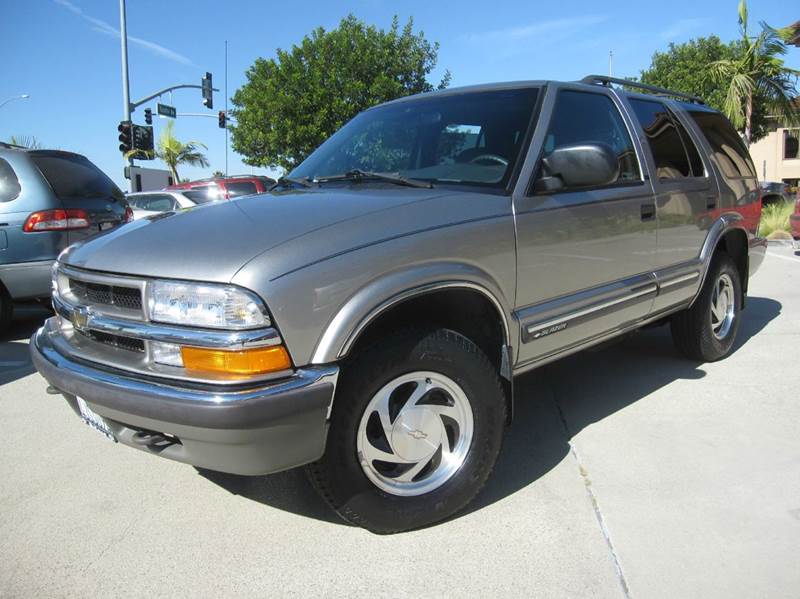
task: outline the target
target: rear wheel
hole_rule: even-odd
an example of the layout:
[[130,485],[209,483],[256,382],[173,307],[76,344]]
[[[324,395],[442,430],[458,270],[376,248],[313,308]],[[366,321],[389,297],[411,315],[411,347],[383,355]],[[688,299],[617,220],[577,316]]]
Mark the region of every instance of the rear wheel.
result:
[[506,410],[502,387],[496,370],[482,351],[468,339],[449,329],[415,331],[383,338],[380,344],[363,351],[343,367],[332,415],[326,452],[322,459],[308,468],[311,481],[325,499],[345,520],[378,533],[392,533],[421,527],[444,519],[466,506],[480,490],[491,472],[501,446]]
[[673,316],[671,323],[671,332],[677,349],[690,359],[709,362],[718,360],[727,356],[732,349],[739,326],[742,292],[740,276],[733,260],[725,252],[720,252],[714,257],[702,290],[692,307]]

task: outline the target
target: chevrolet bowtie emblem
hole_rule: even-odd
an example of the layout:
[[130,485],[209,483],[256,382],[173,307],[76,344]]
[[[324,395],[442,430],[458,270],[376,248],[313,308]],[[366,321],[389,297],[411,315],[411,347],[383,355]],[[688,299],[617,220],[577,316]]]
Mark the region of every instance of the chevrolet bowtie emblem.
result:
[[73,310],[72,315],[72,323],[75,328],[79,331],[84,331],[88,327],[89,321],[89,310],[85,307],[78,307]]
[[413,430],[408,432],[408,434],[414,438],[415,440],[419,440],[427,438],[427,434],[419,430]]

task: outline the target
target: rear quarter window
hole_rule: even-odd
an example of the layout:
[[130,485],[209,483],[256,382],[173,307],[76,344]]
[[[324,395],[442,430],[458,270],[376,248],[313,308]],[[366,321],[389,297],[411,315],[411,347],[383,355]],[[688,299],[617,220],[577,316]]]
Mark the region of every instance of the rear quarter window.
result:
[[709,111],[689,110],[689,114],[701,130],[709,144],[714,155],[724,175],[729,178],[756,178],[756,172],[748,151],[739,135],[727,119],[719,113]]
[[225,185],[229,198],[234,198],[240,196],[254,194],[258,191],[254,182],[243,182],[227,182]]
[[21,188],[19,181],[13,169],[6,160],[0,158],[0,203],[8,202],[16,199],[19,195]]

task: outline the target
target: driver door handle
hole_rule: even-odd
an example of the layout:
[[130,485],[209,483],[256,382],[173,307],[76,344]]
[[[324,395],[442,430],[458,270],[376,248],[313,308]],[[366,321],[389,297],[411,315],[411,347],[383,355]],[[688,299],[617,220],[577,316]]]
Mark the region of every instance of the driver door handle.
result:
[[655,203],[646,203],[641,205],[641,221],[647,221],[654,220],[656,213]]

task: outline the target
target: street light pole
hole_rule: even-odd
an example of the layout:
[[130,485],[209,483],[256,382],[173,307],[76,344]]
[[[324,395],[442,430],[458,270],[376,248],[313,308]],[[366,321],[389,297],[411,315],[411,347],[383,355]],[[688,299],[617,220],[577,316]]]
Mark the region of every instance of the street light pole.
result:
[[7,99],[0,103],[0,108],[4,106],[6,104],[12,101],[20,99],[26,99],[30,97],[30,95],[28,94],[19,94],[21,95],[14,96]]
[[225,39],[225,87],[224,85],[225,93],[225,168],[225,176],[228,177],[228,127],[227,123],[228,113],[228,41]]
[[[121,52],[122,75],[123,97],[123,119],[126,123],[131,121],[131,112],[129,82],[128,61],[126,9],[125,0],[120,0],[120,30]],[[134,166],[133,156],[130,156],[124,159],[128,166]]]

